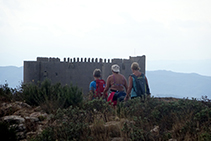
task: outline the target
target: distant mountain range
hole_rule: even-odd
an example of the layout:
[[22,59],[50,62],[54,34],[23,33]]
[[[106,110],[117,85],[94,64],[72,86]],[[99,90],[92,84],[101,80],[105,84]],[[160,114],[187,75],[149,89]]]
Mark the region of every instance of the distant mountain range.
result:
[[209,99],[211,99],[211,77],[209,76],[204,76],[194,73],[178,73],[170,71],[160,70],[156,71],[147,71],[147,76],[151,90],[151,93],[156,97],[165,97],[188,98],[192,98],[192,97],[196,98],[200,98],[203,96],[208,96]]
[[[208,96],[209,99],[211,99],[211,77],[209,76],[204,76],[194,73],[178,73],[170,71],[162,70],[158,70],[156,71],[148,71],[147,70],[146,75],[148,79],[151,92],[152,95],[156,97],[165,97],[186,98],[200,98],[203,96]],[[16,88],[20,86],[23,81],[23,67],[8,66],[6,67],[0,67],[0,85],[2,85],[6,83],[8,83],[9,87]]]
[[8,86],[12,88],[16,88],[21,85],[21,84],[23,81],[23,67],[7,66],[5,67],[0,67],[0,84],[3,85],[6,83],[8,83]]

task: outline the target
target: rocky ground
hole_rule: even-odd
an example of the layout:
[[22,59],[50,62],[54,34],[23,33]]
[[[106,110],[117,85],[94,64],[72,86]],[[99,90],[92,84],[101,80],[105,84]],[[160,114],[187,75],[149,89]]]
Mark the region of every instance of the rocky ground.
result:
[[[12,126],[14,126],[17,132],[17,134],[18,140],[25,141],[33,136],[34,136],[42,132],[43,130],[48,124],[50,120],[50,115],[41,110],[40,106],[36,107],[32,107],[24,102],[20,102],[16,101],[11,103],[5,102],[0,104],[0,113],[1,121],[3,121],[8,123]],[[116,118],[114,117],[110,117],[112,121],[107,122],[104,124],[96,124],[90,125],[90,127],[93,133],[99,133],[95,136],[102,136],[101,133],[105,135],[106,136],[111,136],[113,141],[120,141],[124,139],[120,137],[121,135],[121,129],[124,123],[129,122],[128,120]]]
[[21,102],[15,101],[17,102],[7,103],[9,102],[4,102],[0,104],[0,115],[1,119],[0,120],[8,123],[12,126],[14,126],[17,132],[18,141],[19,140],[25,140],[40,133],[47,125],[50,118],[50,115],[42,111],[40,107],[32,107],[29,105],[23,102]]

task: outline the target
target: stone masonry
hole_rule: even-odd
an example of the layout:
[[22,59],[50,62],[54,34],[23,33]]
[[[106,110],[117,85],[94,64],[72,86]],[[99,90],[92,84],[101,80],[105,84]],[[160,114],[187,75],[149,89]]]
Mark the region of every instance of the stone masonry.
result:
[[87,94],[89,90],[89,85],[90,83],[93,79],[93,73],[94,69],[99,68],[102,72],[102,78],[106,81],[107,77],[111,74],[111,66],[114,64],[118,64],[120,67],[120,73],[123,74],[128,80],[129,75],[132,73],[130,68],[132,63],[134,62],[138,62],[140,66],[142,74],[143,73],[145,73],[145,55],[141,56],[133,57],[130,56],[129,59],[114,59],[110,60],[94,58],[66,58],[62,61],[58,58],[37,57],[37,61],[24,61],[24,83],[35,82],[41,82],[47,78],[50,79],[53,84],[59,82],[63,85],[67,84],[71,84],[76,85],[81,88],[83,89],[83,94]]

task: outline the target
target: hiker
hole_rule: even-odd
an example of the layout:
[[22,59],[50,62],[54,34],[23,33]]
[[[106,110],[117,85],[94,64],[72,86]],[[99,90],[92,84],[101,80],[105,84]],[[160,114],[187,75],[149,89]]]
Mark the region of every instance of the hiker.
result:
[[[127,92],[128,85],[127,87],[127,82],[125,78],[121,73],[120,75],[120,67],[116,64],[112,65],[111,68],[112,74],[108,76],[106,83],[106,86],[104,90],[104,97],[106,97],[106,94],[108,91],[109,90],[109,92],[107,100],[108,101],[114,102],[113,105],[115,106],[118,98],[120,102],[121,101],[125,99],[124,98],[126,94],[127,93],[123,91],[126,90]],[[110,88],[110,90],[108,89]]]
[[150,95],[150,92],[147,79],[145,75],[139,71],[140,69],[139,64],[137,62],[133,62],[131,65],[131,69],[133,73],[129,76],[128,81],[129,83],[127,91],[127,94],[124,100],[125,100],[125,101],[129,99],[130,96],[131,98],[132,99],[138,97],[139,97],[147,95],[145,94]]
[[103,96],[103,92],[105,88],[105,83],[106,85],[105,81],[101,78],[101,70],[99,69],[95,69],[93,72],[94,81],[91,82],[89,86],[89,89],[92,94],[91,99],[100,98]]

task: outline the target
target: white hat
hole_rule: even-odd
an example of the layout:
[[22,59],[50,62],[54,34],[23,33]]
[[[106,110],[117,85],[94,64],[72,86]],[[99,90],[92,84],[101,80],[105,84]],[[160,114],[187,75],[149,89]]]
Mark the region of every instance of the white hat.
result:
[[111,70],[114,72],[120,72],[120,68],[117,64],[113,64],[115,65],[112,65]]

